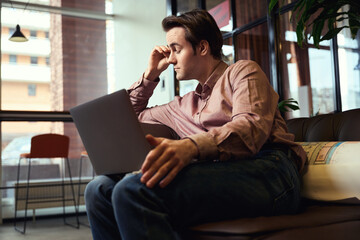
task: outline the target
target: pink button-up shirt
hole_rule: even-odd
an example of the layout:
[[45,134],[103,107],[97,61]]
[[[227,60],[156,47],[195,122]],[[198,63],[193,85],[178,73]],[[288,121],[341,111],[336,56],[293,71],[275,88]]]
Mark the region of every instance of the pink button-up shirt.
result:
[[158,83],[142,78],[136,82],[128,89],[131,101],[137,114],[142,122],[163,124],[169,126],[182,138],[186,137],[191,139],[198,147],[200,160],[213,159],[226,160],[230,158],[245,158],[255,155],[265,143],[278,143],[290,146],[297,156],[296,163],[300,171],[303,167],[306,159],[306,155],[302,147],[293,142],[294,136],[287,132],[287,127],[277,107],[278,96],[271,86],[265,74],[255,62],[246,60],[241,60],[230,66],[221,61],[202,87],[200,83],[195,90],[181,97],[177,96],[170,103],[150,108],[146,108],[149,99]]

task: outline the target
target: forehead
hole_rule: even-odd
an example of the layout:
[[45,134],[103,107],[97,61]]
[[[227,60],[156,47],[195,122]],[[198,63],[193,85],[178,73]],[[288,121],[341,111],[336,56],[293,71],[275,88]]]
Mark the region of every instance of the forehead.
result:
[[166,32],[166,40],[168,44],[168,46],[177,45],[185,45],[187,42],[185,38],[185,29],[181,27],[175,27]]

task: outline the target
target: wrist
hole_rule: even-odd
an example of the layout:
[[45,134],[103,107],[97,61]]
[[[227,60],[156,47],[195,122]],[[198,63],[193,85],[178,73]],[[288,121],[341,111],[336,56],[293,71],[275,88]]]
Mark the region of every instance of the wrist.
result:
[[191,157],[195,159],[196,157],[197,159],[199,155],[199,151],[197,146],[195,142],[190,138],[185,138],[184,140],[188,141],[187,142],[188,152],[190,153]]
[[147,69],[144,73],[144,78],[151,81],[155,81],[159,78],[160,74],[159,73],[155,73],[155,71],[152,71]]

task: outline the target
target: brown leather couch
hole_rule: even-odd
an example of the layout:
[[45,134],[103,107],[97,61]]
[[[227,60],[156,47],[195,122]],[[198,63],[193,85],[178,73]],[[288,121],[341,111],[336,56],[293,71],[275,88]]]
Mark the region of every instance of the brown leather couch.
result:
[[[345,240],[360,239],[360,205],[353,205],[337,203],[311,201],[303,198],[302,208],[299,213],[295,215],[286,215],[269,217],[243,218],[219,222],[208,223],[193,227],[183,233],[183,240],[213,240],[222,239],[241,240],[245,239],[288,240],[304,239],[308,240],[313,239],[336,239]],[[295,134],[295,141],[300,142],[331,141],[360,141],[360,109],[356,109],[339,113],[322,115],[309,118],[301,118],[291,119],[286,122],[290,133]],[[144,124],[144,130],[155,135],[173,138],[175,134],[169,130],[165,130],[160,127],[150,127]]]

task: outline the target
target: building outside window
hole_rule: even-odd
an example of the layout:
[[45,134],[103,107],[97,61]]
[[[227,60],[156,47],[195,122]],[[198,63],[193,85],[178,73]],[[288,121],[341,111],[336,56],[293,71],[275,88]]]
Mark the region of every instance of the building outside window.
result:
[[37,37],[37,31],[35,30],[30,30],[30,37],[35,38]]
[[9,29],[8,27],[9,31],[8,33],[9,33],[8,37],[10,38],[15,31],[15,28],[10,27]]
[[30,63],[33,65],[37,65],[38,63],[38,57],[31,56],[30,59]]
[[36,96],[36,84],[29,84],[28,87],[28,96]]
[[9,57],[9,63],[17,63],[17,55],[10,54]]
[[[112,0],[97,1],[99,0],[82,1],[64,0],[60,1],[40,0],[32,0],[24,11],[26,1],[16,9],[11,8],[10,3],[1,2],[1,52],[2,56],[1,69],[1,100],[0,113],[8,111],[15,112],[17,117],[16,121],[11,121],[0,118],[1,130],[1,162],[2,176],[1,187],[6,189],[1,191],[0,200],[2,208],[13,209],[14,197],[14,192],[12,188],[17,175],[16,170],[20,153],[29,152],[31,137],[38,134],[47,133],[56,133],[68,135],[70,139],[70,150],[69,154],[73,176],[79,176],[78,160],[83,149],[81,140],[73,123],[48,119],[46,113],[65,113],[74,106],[116,90],[110,83],[114,82],[114,77],[109,67],[113,65],[113,35]],[[13,29],[16,24],[20,24],[23,34],[30,40],[22,43],[8,41],[9,35],[5,29]],[[34,172],[33,180],[40,178],[54,178],[50,175],[42,174],[36,176],[37,166],[58,166],[59,172],[64,169],[60,161],[43,160],[33,164]],[[25,115],[29,112],[38,112],[38,119],[29,121]],[[83,176],[87,174],[92,177],[91,165],[87,163],[83,168]],[[12,211],[2,211],[9,213],[4,218],[13,217]],[[67,9],[67,14],[62,14],[62,7]],[[36,8],[41,4],[41,9]],[[26,175],[21,175],[22,180]],[[17,14],[21,14],[20,20]]]

